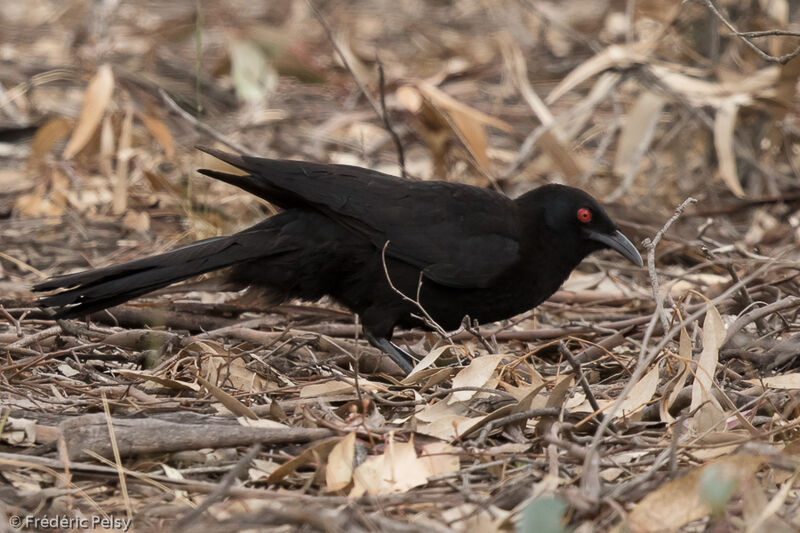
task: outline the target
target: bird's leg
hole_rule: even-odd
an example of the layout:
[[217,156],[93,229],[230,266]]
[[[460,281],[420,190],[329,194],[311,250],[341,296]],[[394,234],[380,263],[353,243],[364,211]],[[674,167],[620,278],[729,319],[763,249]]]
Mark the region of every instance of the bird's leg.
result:
[[390,341],[385,338],[377,338],[366,330],[365,337],[371,345],[381,350],[393,360],[407,376],[413,369],[415,363],[419,361],[413,356]]

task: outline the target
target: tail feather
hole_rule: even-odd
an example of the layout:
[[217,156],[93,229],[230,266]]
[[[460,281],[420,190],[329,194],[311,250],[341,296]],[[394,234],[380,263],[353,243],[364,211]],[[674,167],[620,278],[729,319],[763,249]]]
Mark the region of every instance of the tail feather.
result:
[[207,239],[161,254],[103,268],[56,277],[35,286],[33,291],[44,291],[58,289],[67,289],[41,298],[37,301],[40,306],[56,308],[56,318],[68,318],[80,316],[116,305],[166,286],[198,275],[246,261],[287,251],[276,240],[276,229],[270,226],[269,220],[242,232],[230,236]]
[[199,145],[195,147],[200,151],[204,152],[230,165],[244,170],[249,171],[248,166],[243,157],[232,153],[219,150],[204,146]]
[[[197,169],[197,172],[223,182],[227,183],[268,201],[284,209],[302,205],[305,203],[291,192],[277,187],[262,175],[259,170],[252,162],[248,162],[244,157],[235,154],[197,145],[197,149],[247,173],[248,174],[235,174],[209,169]],[[292,165],[297,163],[283,161],[284,169],[286,165]],[[259,160],[262,164],[270,162],[267,160]]]

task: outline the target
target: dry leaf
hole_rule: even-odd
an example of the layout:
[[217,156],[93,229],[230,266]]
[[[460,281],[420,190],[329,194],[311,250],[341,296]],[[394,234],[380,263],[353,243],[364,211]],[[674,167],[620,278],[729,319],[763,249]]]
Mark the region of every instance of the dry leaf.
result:
[[239,416],[241,417],[237,417],[237,421],[241,426],[271,429],[290,429],[290,426],[273,420],[265,419],[254,419],[247,417]]
[[150,228],[150,217],[147,211],[127,211],[122,220],[122,226],[127,229],[133,230],[142,233],[148,232]]
[[428,353],[413,369],[403,380],[402,383],[407,384],[415,382],[411,378],[434,363],[444,352],[451,348],[458,349],[453,345],[450,344],[438,347]]
[[[498,355],[489,355],[483,356],[473,359],[467,367],[460,371],[453,379],[452,388],[471,387],[483,387],[491,377],[500,361],[507,355],[500,354]],[[448,402],[449,404],[467,400],[475,395],[478,391],[470,390],[453,392]]]
[[175,150],[173,137],[168,127],[165,123],[158,119],[145,114],[137,115],[151,134],[156,140],[165,152],[166,157],[170,159],[174,157]]
[[43,192],[37,189],[37,192],[30,194],[19,196],[14,203],[14,211],[21,216],[26,217],[61,216],[64,212],[64,205],[58,205],[45,196]]
[[53,146],[67,135],[72,130],[73,122],[64,118],[56,118],[48,121],[37,130],[31,145],[31,156],[29,162],[32,163],[39,160],[52,150]]
[[[266,389],[266,384],[265,380],[252,371],[247,368],[244,360],[240,357],[227,357],[211,356],[203,358],[201,365],[201,374],[210,382],[215,383],[219,383],[222,378],[234,388],[245,393],[261,392]],[[215,350],[220,347],[215,343],[203,343],[207,346],[205,351],[212,351],[212,353],[220,353]]]
[[430,404],[426,405],[413,416],[418,420],[424,423],[428,422],[432,422],[444,416],[455,414],[465,414],[467,410],[463,403],[448,403],[448,397]]
[[274,473],[280,466],[280,464],[271,460],[267,461],[260,459],[253,459],[251,463],[252,466],[248,469],[248,478],[252,481],[256,481],[268,479],[268,477]]
[[120,132],[118,145],[116,166],[113,178],[113,191],[112,212],[118,215],[126,211],[128,196],[128,164],[132,154],[132,132],[133,112],[132,107],[129,106],[126,111],[123,120]]
[[241,100],[252,103],[262,102],[266,97],[274,91],[278,81],[277,73],[260,46],[255,41],[236,39],[231,42],[230,50],[231,74],[237,95]]
[[710,515],[710,509],[702,500],[699,490],[701,475],[707,468],[718,468],[733,480],[740,484],[752,477],[764,461],[761,457],[742,455],[721,458],[678,479],[669,482],[644,497],[634,508],[628,516],[628,525],[635,533],[641,533],[675,531],[684,524]]
[[712,392],[720,348],[725,339],[726,329],[721,317],[715,306],[710,305],[707,311],[703,326],[702,338],[703,342],[703,349],[698,359],[694,382],[692,388],[692,398],[690,410],[695,412],[690,423],[696,432],[702,434],[715,427],[726,418],[722,408],[714,397]]
[[778,67],[767,67],[744,77],[739,76],[734,81],[711,82],[681,73],[674,65],[651,63],[649,68],[670,90],[680,94],[694,105],[701,106],[709,105],[718,108],[724,105],[727,100],[734,99],[740,106],[750,103],[754,97],[765,97],[770,96],[775,84],[779,78],[780,74]]
[[484,169],[490,169],[490,161],[487,152],[488,143],[486,134],[482,124],[469,115],[458,110],[450,110],[449,114],[454,124],[456,131],[462,139],[465,145],[479,166]]
[[599,475],[604,481],[609,482],[613,481],[625,472],[622,468],[611,467],[600,471]]
[[[458,138],[480,168],[488,171],[490,162],[487,152],[488,144],[484,126],[492,126],[507,132],[513,131],[513,127],[505,121],[490,116],[460,102],[431,84],[423,81],[419,81],[413,86],[402,86],[396,92],[398,100],[405,108],[419,117],[428,130],[436,130],[438,136],[431,131],[427,131],[426,142],[436,161],[442,159],[449,129]],[[441,161],[434,166],[441,167]]]
[[440,417],[429,423],[418,424],[415,432],[434,437],[441,440],[450,441],[454,441],[458,439],[463,435],[468,433],[475,425],[481,423],[485,417],[470,417],[454,414],[449,414]]
[[445,474],[459,471],[460,465],[459,455],[460,449],[452,446],[444,442],[432,442],[423,446],[423,452],[419,459],[424,463],[428,476]]
[[498,385],[501,387],[518,401],[522,400],[527,397],[533,392],[541,391],[542,387],[545,383],[540,374],[534,369],[532,368],[531,383],[521,387],[517,387],[501,381]]
[[621,74],[611,71],[606,72],[599,76],[586,97],[577,105],[571,113],[573,118],[570,123],[564,126],[566,139],[573,139],[579,135],[585,129],[587,124],[596,114],[595,110],[599,104],[607,99],[613,88],[617,85],[621,78]]
[[464,415],[469,412],[463,402],[457,402],[452,404],[448,403],[448,397],[425,407],[415,414],[414,418],[417,422],[416,431],[443,440],[453,440],[464,434],[481,421],[486,417],[469,417]]
[[77,124],[65,148],[63,155],[64,159],[70,159],[84,148],[95,132],[111,99],[114,86],[114,77],[110,64],[104,64],[99,67],[97,72],[88,85],[84,97],[82,110]]
[[31,419],[7,417],[4,421],[2,428],[2,434],[0,434],[0,440],[14,446],[28,445],[32,445],[36,443],[36,421]]
[[432,101],[436,106],[441,108],[448,112],[456,112],[473,121],[481,124],[488,125],[507,132],[512,132],[513,128],[510,124],[500,119],[490,116],[467,105],[460,102],[436,87],[424,81],[419,81],[417,85],[418,90]]
[[417,457],[413,443],[413,438],[406,443],[399,443],[395,441],[390,433],[384,455],[370,457],[353,471],[354,486],[348,497],[354,498],[359,497],[365,493],[372,495],[377,495],[406,492],[412,488],[426,484],[428,475],[432,475],[426,466],[431,462],[421,460]]
[[150,374],[145,371],[139,371],[122,369],[118,369],[114,371],[123,376],[130,378],[137,378],[156,383],[163,386],[177,390],[183,390],[196,392],[200,390],[200,386],[196,384],[172,379]]
[[356,432],[351,432],[337,443],[329,454],[326,469],[326,485],[328,491],[336,491],[345,488],[350,482],[352,478],[356,436]]
[[732,193],[741,198],[746,197],[738,178],[734,147],[734,134],[738,108],[737,103],[732,99],[728,99],[716,112],[714,124],[714,143],[719,164],[718,172],[723,181]]
[[[726,446],[715,443],[715,447],[701,448],[692,451],[692,456],[700,461],[706,461],[733,453],[739,446],[738,444],[734,444]],[[708,443],[715,437],[720,436],[720,432],[713,432],[708,435],[708,438],[704,439],[704,443]],[[724,433],[732,441],[734,437],[738,442],[743,436],[739,434],[732,434],[729,432]]]
[[354,391],[353,385],[345,382],[332,380],[327,382],[316,384],[310,384],[301,388],[300,393],[300,398],[308,398],[322,396],[331,396],[349,393]]
[[[485,416],[471,419],[471,425],[463,424],[459,429],[458,435],[452,438],[470,436],[483,427],[494,420],[510,415],[527,411],[534,408],[534,402],[539,401],[543,406],[546,400],[538,394],[544,389],[546,384],[542,383],[531,390],[515,404],[506,405],[497,409]],[[515,425],[522,429],[527,425],[528,418],[504,427],[510,427]]]
[[287,476],[293,473],[299,468],[316,460],[324,460],[335,446],[341,439],[340,437],[332,437],[314,443],[303,451],[300,455],[284,463],[270,474],[267,480],[267,483],[275,484],[281,481]]
[[560,380],[552,390],[547,400],[545,407],[552,408],[560,408],[564,405],[574,377],[573,375],[568,375]]
[[664,390],[659,406],[660,417],[663,422],[672,423],[675,419],[670,415],[669,410],[677,399],[690,372],[690,363],[692,359],[692,344],[685,327],[682,327],[680,332],[679,349],[679,370],[673,379],[669,381]]
[[663,108],[667,101],[663,96],[650,91],[644,91],[637,99],[625,121],[620,137],[614,163],[614,173],[619,176],[624,176],[635,171],[650,145]]
[[405,85],[398,88],[395,93],[398,102],[406,109],[412,113],[417,113],[421,110],[423,103],[423,98],[419,90],[414,87],[407,85]]
[[451,526],[450,531],[470,533],[491,533],[514,530],[510,512],[485,502],[479,504],[467,503],[443,509],[437,518],[442,521],[434,522],[437,527],[423,528],[416,528],[420,531],[434,531],[441,528],[439,523],[443,522]]
[[[630,418],[632,414],[642,410],[652,398],[656,391],[658,384],[659,372],[658,365],[654,365],[652,369],[633,386],[628,395],[622,402],[617,412],[617,417],[625,416]],[[634,418],[637,419],[641,417],[641,412],[638,412],[639,416]]]
[[716,402],[711,394],[720,348],[725,339],[726,329],[723,321],[715,306],[709,305],[704,321],[702,334],[703,348],[698,358],[694,384],[692,390],[692,398],[690,410],[695,410],[703,403],[707,401]]
[[449,378],[459,370],[454,367],[444,367],[442,368],[432,368],[424,369],[410,377],[408,376],[400,382],[404,385],[413,385],[421,383],[425,383],[424,389],[437,384]]
[[99,156],[101,172],[105,175],[110,177],[113,173],[113,161],[115,153],[115,140],[112,122],[110,115],[105,115],[102,121],[100,137],[100,152]]
[[652,48],[652,44],[639,42],[631,45],[611,45],[600,52],[574,69],[553,89],[545,100],[547,104],[552,104],[568,92],[590,78],[611,68],[628,68],[633,65],[647,61],[649,53]]
[[353,479],[354,485],[349,495],[350,498],[356,498],[361,496],[366,493],[373,495],[382,494],[382,477],[384,474],[385,468],[384,464],[386,460],[385,455],[371,456],[355,469],[353,473]]
[[237,416],[241,416],[253,419],[258,419],[258,417],[253,411],[238,400],[207,380],[200,376],[197,376],[197,380],[218,400],[232,413]]
[[763,384],[766,388],[793,390],[800,389],[800,373],[792,373],[767,377],[759,379],[754,379],[746,380],[746,382],[758,386]]
[[[760,512],[747,521],[747,526],[746,533],[756,533],[764,531],[768,531],[771,533],[782,533],[794,530],[776,517],[775,516],[782,508],[791,490],[793,489],[800,473],[796,472],[793,476],[783,484],[772,499],[765,505],[761,506]],[[760,484],[757,481],[749,483],[749,486],[761,488]]]

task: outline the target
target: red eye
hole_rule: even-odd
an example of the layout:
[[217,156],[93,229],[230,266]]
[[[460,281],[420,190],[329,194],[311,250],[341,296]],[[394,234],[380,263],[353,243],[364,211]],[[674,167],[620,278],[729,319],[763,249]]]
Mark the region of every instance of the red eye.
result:
[[592,212],[587,208],[580,208],[577,212],[577,217],[581,222],[586,223],[590,222],[592,218]]

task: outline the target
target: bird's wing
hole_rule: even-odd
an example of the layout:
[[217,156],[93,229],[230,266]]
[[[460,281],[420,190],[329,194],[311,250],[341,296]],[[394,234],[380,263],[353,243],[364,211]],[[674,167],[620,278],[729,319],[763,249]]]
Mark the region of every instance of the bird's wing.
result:
[[255,158],[201,148],[212,155],[249,173],[245,176],[205,170],[199,172],[234,185],[285,208],[308,206],[318,209],[353,231],[366,237],[380,250],[389,241],[385,254],[420,268],[427,278],[444,285],[455,287],[487,287],[519,259],[518,225],[514,203],[503,195],[480,188],[442,182],[422,182],[406,180],[360,167]]

